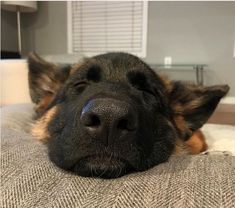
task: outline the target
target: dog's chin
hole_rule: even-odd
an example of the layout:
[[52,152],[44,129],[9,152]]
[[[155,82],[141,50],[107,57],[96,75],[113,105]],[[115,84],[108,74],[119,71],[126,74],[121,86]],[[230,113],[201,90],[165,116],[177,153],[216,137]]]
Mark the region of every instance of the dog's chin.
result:
[[77,174],[81,176],[88,177],[92,177],[107,178],[107,179],[120,177],[127,173],[133,171],[133,167],[126,161],[122,159],[118,158],[112,158],[104,156],[97,156],[93,156],[85,157],[79,160],[73,167],[72,171]]

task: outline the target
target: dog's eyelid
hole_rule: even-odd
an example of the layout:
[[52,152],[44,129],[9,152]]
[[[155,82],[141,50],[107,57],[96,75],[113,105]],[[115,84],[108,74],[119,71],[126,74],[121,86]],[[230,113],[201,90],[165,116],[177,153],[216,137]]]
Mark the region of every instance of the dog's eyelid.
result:
[[81,84],[87,84],[88,83],[87,80],[80,80],[76,82],[75,81],[74,85]]
[[86,80],[80,80],[78,81],[73,83],[72,86],[75,87],[86,87],[84,86],[88,85],[88,81]]
[[143,91],[154,96],[156,96],[156,94],[150,89],[142,89],[142,91]]
[[156,96],[156,92],[155,94],[154,91],[152,89],[144,87],[138,85],[134,85],[132,84],[133,87],[140,91],[145,92],[154,96]]

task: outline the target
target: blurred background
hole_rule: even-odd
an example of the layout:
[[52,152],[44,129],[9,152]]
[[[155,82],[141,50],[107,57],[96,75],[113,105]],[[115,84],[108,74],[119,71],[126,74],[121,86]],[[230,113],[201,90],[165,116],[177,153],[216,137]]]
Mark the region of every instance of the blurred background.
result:
[[46,58],[48,60],[64,63],[71,63],[76,62],[83,57],[105,52],[110,51],[126,51],[137,55],[153,66],[153,68],[167,74],[170,78],[175,79],[187,80],[196,82],[202,75],[195,73],[195,66],[203,66],[203,84],[208,85],[225,83],[231,86],[229,97],[235,97],[235,2],[160,2],[156,1],[146,2],[137,2],[133,1],[129,2],[70,2],[56,1],[52,2],[44,1],[42,2],[36,2],[36,8],[31,9],[30,13],[23,10],[18,6],[22,11],[20,15],[21,39],[21,52],[19,55],[17,20],[17,12],[8,11],[2,5],[1,14],[1,59],[12,57],[14,58],[18,55],[24,58],[30,51],[34,51]]

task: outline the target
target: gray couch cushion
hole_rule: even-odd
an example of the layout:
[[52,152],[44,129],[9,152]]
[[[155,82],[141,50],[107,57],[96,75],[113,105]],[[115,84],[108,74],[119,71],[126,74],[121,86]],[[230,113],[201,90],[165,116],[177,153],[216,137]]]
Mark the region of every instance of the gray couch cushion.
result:
[[35,115],[34,106],[32,103],[21,103],[23,104],[19,104],[9,105],[1,107],[1,128],[8,128],[13,129],[19,131],[24,131],[28,132],[30,130],[31,122],[32,124],[32,119]]
[[234,207],[235,201],[235,157],[229,156],[198,156],[176,157],[172,158],[169,162],[162,164],[144,172],[131,174],[118,179],[110,180],[87,178],[77,176],[59,169],[52,164],[48,159],[46,146],[37,141],[25,132],[21,132],[6,128],[2,129],[1,168],[1,192],[2,207],[22,207],[26,208],[39,207],[86,207],[90,208],[95,207],[164,207],[177,207],[181,208],[186,207],[203,207],[210,208],[223,207],[230,208]]

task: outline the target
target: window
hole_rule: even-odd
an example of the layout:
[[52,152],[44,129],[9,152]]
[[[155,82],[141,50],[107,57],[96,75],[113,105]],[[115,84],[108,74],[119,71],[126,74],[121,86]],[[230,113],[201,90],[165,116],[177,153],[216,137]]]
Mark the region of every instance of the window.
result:
[[134,1],[125,2],[120,1],[116,2],[100,1],[90,2],[92,1],[72,1],[67,3],[68,5],[68,49],[69,53],[78,53],[89,56],[107,52],[115,51],[128,52],[141,57],[146,57],[146,47],[147,25],[147,10],[148,2]]

